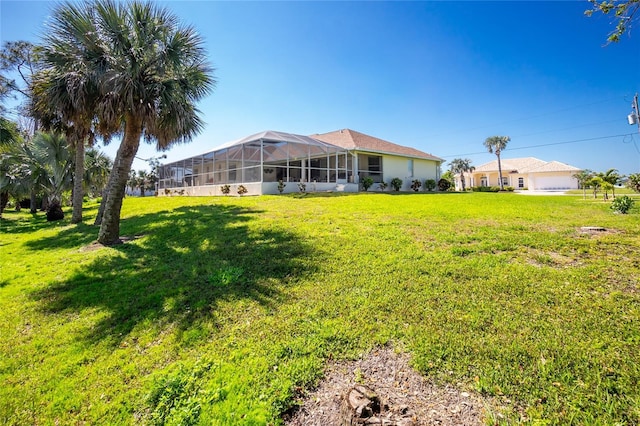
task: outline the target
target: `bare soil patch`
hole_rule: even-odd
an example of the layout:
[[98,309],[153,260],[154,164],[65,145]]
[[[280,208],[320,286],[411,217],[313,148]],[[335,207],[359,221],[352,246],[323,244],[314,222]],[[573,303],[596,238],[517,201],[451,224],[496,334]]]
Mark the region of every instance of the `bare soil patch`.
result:
[[358,384],[365,385],[374,390],[381,400],[382,411],[376,424],[395,425],[482,425],[487,414],[486,410],[490,405],[489,401],[470,392],[461,390],[451,386],[439,386],[430,382],[422,375],[409,366],[409,355],[396,353],[390,348],[381,348],[373,351],[363,358],[355,361],[330,364],[326,369],[324,378],[317,388],[306,396],[302,405],[294,414],[285,419],[285,424],[291,426],[321,426],[346,424],[341,416],[341,408],[346,394]]
[[[105,246],[96,241],[95,241],[83,247],[78,251],[85,252],[91,252],[105,247]],[[125,244],[129,242],[133,241],[142,237],[144,235],[135,235],[133,236],[121,236],[120,238],[121,244]]]
[[618,233],[619,231],[612,229],[602,227],[598,226],[584,226],[579,228],[578,227],[578,232],[582,234],[595,235],[606,235]]

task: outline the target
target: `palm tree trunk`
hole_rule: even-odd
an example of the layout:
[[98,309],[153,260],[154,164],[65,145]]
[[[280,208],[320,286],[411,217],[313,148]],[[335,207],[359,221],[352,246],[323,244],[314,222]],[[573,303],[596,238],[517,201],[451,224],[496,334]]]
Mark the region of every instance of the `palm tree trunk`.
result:
[[465,192],[466,190],[465,183],[465,179],[464,172],[461,172],[461,181],[462,191]]
[[123,140],[118,150],[110,176],[107,190],[108,190],[105,206],[98,238],[99,243],[107,246],[121,243],[119,232],[120,217],[122,204],[129,174],[135,156],[139,147],[142,130],[141,121],[132,115],[127,113],[125,121],[125,128]]
[[79,136],[75,142],[75,169],[73,183],[74,181],[73,190],[73,209],[71,223],[76,224],[82,222],[83,192],[84,161],[85,152],[84,138]]
[[94,226],[99,226],[101,225],[104,212],[106,204],[109,194],[109,188],[113,185],[112,178],[112,173],[110,173],[107,183],[105,187],[102,192],[102,196],[98,212],[94,222]]
[[6,206],[8,203],[9,199],[9,195],[8,191],[3,191],[1,192],[0,193],[0,218],[2,217],[2,213],[6,207]]
[[499,151],[496,151],[497,159],[498,159],[499,177],[499,182],[500,190],[503,191],[504,189],[502,174],[501,164],[500,153]]
[[37,213],[37,205],[36,207],[37,200],[37,196],[35,190],[31,190],[30,193],[30,213],[33,214]]

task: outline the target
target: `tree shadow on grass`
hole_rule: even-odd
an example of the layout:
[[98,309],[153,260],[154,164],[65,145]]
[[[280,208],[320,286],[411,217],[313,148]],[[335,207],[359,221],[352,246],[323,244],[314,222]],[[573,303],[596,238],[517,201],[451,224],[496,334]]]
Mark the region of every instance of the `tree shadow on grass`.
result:
[[[162,324],[175,324],[184,331],[201,319],[209,319],[219,303],[226,300],[250,299],[270,308],[279,302],[282,296],[278,286],[285,284],[290,278],[310,273],[309,248],[294,235],[286,231],[250,226],[257,218],[260,211],[236,207],[210,205],[206,206],[182,207],[174,210],[129,218],[122,223],[122,235],[142,234],[139,239],[109,248],[97,248],[105,251],[94,261],[79,268],[67,281],[49,286],[34,295],[45,311],[53,314],[69,312],[79,313],[86,309],[97,308],[108,314],[81,337],[92,343],[107,341],[117,346],[139,323],[158,322]],[[72,231],[66,230],[56,237],[65,241],[75,237]],[[55,242],[40,242],[48,246]]]
[[[63,209],[65,216],[63,220],[49,222],[46,218],[46,212],[40,211],[26,216],[22,213],[15,212],[15,215],[20,215],[18,218],[11,217],[11,210],[7,216],[7,211],[3,212],[3,216],[0,220],[0,233],[17,234],[33,233],[41,230],[67,226],[71,225],[72,208],[66,207]],[[98,227],[93,227],[88,223],[93,223],[94,218],[97,213],[97,206],[93,205],[91,206],[83,207],[83,223],[72,225],[82,229],[73,231],[78,236],[83,235],[88,231],[93,233],[93,239],[97,239]],[[52,246],[44,247],[40,244],[40,248],[58,248],[62,246],[57,242]],[[78,245],[78,242],[71,241],[70,247]]]

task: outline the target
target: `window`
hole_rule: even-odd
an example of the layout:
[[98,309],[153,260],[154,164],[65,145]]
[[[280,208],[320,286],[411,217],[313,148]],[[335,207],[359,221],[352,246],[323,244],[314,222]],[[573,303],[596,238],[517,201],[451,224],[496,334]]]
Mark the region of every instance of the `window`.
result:
[[503,185],[509,185],[508,177],[503,177],[502,180]]
[[358,154],[358,170],[359,178],[361,179],[368,176],[370,177],[377,183],[381,182],[382,178],[382,156],[374,156],[362,154]]
[[518,180],[518,187],[520,188],[524,188],[524,179],[523,177],[519,177]]
[[414,175],[414,161],[413,159],[409,159],[408,162],[408,177],[413,177]]

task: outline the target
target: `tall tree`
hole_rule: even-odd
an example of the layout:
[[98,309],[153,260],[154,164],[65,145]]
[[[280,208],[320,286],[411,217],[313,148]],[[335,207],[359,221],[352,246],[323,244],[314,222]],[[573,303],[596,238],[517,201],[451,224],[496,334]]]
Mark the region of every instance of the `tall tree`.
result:
[[[31,113],[28,106],[31,99],[29,90],[33,76],[40,68],[40,48],[27,41],[6,41],[0,51],[0,98],[3,102],[0,109],[4,114],[8,109],[4,104],[5,99],[12,98],[19,101],[17,111],[22,119],[23,135],[25,139],[31,139],[40,127],[38,120]],[[30,195],[31,203],[30,209],[32,214],[36,212],[36,194],[32,191]],[[31,187],[34,191],[36,186]]]
[[0,115],[0,219],[9,200],[10,190],[14,181],[15,172],[15,168],[19,162],[16,159],[14,152],[17,145],[21,140],[21,136],[18,130],[17,124],[6,118]]
[[485,139],[484,145],[487,149],[489,153],[493,153],[497,156],[499,175],[499,185],[501,190],[504,190],[504,186],[503,181],[501,163],[501,153],[506,147],[510,140],[510,136],[493,136]]
[[[18,108],[21,115],[28,118],[33,118],[29,113],[26,105],[30,98],[29,88],[32,77],[38,69],[39,49],[31,43],[26,41],[6,41],[0,51],[0,92],[3,98],[12,97],[23,101]],[[29,134],[32,135],[38,130],[38,125],[37,121],[32,121],[30,128]],[[13,73],[16,78],[12,78],[9,73]]]
[[58,18],[65,21],[64,27],[59,26],[55,20],[52,26],[54,30],[45,36],[41,51],[42,63],[47,67],[34,75],[32,87],[32,108],[34,112],[48,128],[64,129],[71,148],[75,155],[74,164],[73,210],[71,222],[78,223],[82,221],[83,186],[85,146],[93,144],[96,128],[108,142],[112,133],[120,130],[117,123],[112,123],[112,127],[102,126],[100,122],[95,120],[100,95],[99,84],[104,75],[102,65],[103,58],[87,47],[85,43],[92,43],[91,37],[98,31],[96,20],[86,18],[92,15],[92,8],[88,2],[60,8]]
[[471,166],[471,159],[466,159],[456,158],[450,162],[450,170],[455,174],[460,174],[461,180],[462,192],[466,191],[465,177],[464,173],[468,172],[472,172],[476,168],[473,166]]
[[[213,70],[206,61],[202,39],[192,27],[181,25],[175,15],[149,1],[118,2],[114,0],[99,0],[90,4],[85,3],[78,7],[69,2],[61,4],[54,11],[48,33],[45,37],[45,45],[55,45],[57,50],[76,51],[80,45],[85,55],[68,59],[82,72],[97,79],[100,92],[97,102],[96,115],[102,126],[108,130],[122,129],[122,137],[109,179],[106,201],[97,242],[108,245],[119,243],[120,212],[130,169],[142,137],[148,142],[155,142],[157,150],[164,150],[177,143],[190,141],[202,129],[203,124],[195,103],[210,92],[214,85]],[[81,33],[69,26],[69,14],[93,30]]]
[[605,15],[611,14],[615,17],[616,25],[615,29],[611,32],[607,38],[608,42],[616,42],[620,41],[620,37],[626,32],[630,32],[631,27],[636,20],[640,18],[640,0],[629,0],[625,1],[613,0],[587,0],[591,3],[592,8],[585,11],[585,15],[590,17],[595,13],[601,13]]

